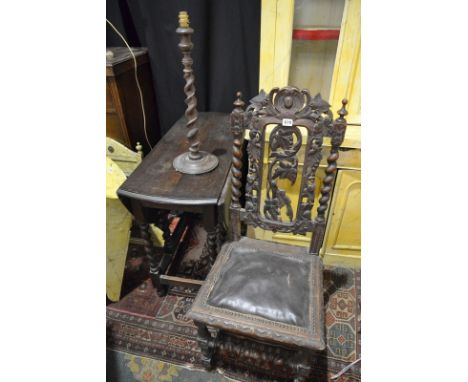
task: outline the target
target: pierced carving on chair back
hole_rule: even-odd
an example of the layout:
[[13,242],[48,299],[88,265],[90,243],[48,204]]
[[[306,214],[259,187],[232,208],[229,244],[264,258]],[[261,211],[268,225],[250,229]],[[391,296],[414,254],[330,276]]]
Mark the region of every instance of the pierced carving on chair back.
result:
[[[243,221],[251,225],[276,232],[291,232],[304,235],[323,224],[333,182],[339,147],[343,140],[346,126],[344,102],[338,119],[333,122],[333,114],[328,103],[321,98],[320,93],[312,98],[307,90],[300,90],[294,87],[273,88],[268,95],[262,91],[259,95],[252,99],[250,104],[243,114],[239,100],[232,114],[234,141],[232,181],[233,200],[231,206],[232,211],[240,209],[239,199],[241,192],[240,176],[242,167],[239,134],[249,127],[248,162],[248,170],[245,188],[245,209],[240,212]],[[316,173],[322,158],[322,148],[323,140],[326,135],[331,137],[332,145],[318,209],[317,217],[313,220],[312,215],[316,185]],[[294,212],[292,200],[280,185],[286,182],[293,186],[300,181],[298,205]],[[269,138],[268,165],[264,167],[263,162],[266,148],[265,142],[267,126],[273,125]],[[304,164],[302,170],[302,177],[299,177],[299,156],[305,140],[305,150],[303,156]],[[302,134],[300,126],[306,128],[307,134]],[[263,188],[267,191],[262,195],[262,181],[266,182]]]

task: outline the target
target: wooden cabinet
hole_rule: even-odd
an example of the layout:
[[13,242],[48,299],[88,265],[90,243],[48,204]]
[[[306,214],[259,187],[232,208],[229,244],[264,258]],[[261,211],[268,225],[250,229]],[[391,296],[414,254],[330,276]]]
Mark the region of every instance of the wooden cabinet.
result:
[[106,136],[114,139],[131,149],[135,149],[136,143],[140,142],[143,147],[143,152],[147,154],[150,150],[148,139],[153,147],[160,138],[159,127],[156,118],[155,97],[152,85],[152,79],[147,50],[146,48],[132,48],[137,62],[137,74],[143,97],[144,115],[142,108],[142,102],[135,77],[135,67],[133,59],[127,48],[107,48],[106,59]]
[[[262,0],[259,89],[268,91],[272,88],[290,85],[309,89],[312,94],[321,93],[322,97],[329,100],[335,113],[341,106],[341,100],[345,97],[349,99],[347,120],[349,124],[339,158],[336,182],[329,211],[329,219],[322,254],[325,263],[360,266],[360,221],[361,117],[360,72],[360,0]],[[308,246],[310,242],[310,237],[280,233],[275,234],[258,229],[250,234],[256,237],[290,244]],[[326,164],[325,160],[321,162],[322,172]],[[318,206],[318,192],[314,205]],[[329,147],[329,141],[325,140],[324,145]]]

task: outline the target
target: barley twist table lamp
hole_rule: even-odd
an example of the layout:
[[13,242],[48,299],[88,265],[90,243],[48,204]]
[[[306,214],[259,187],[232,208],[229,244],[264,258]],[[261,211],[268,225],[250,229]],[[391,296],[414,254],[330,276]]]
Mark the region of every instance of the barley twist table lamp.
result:
[[197,139],[198,128],[196,126],[196,122],[198,118],[197,101],[195,94],[196,89],[194,84],[195,80],[192,67],[193,61],[191,54],[193,47],[191,36],[194,31],[189,25],[189,17],[187,12],[181,11],[179,14],[179,26],[175,32],[180,36],[180,42],[178,45],[183,55],[182,61],[185,82],[184,90],[186,97],[185,102],[187,106],[185,113],[187,121],[186,125],[189,130],[186,136],[190,145],[189,151],[179,155],[173,160],[173,165],[176,170],[182,173],[195,175],[209,172],[216,168],[219,162],[216,156],[207,152],[199,150],[200,143]]

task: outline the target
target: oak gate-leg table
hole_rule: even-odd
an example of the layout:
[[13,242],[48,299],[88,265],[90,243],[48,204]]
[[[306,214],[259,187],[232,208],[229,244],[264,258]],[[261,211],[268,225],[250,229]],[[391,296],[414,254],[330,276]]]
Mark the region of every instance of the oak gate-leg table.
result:
[[[204,281],[175,276],[175,269],[180,261],[178,249],[181,237],[193,214],[202,215],[202,223],[207,233],[207,238],[200,261],[197,263],[198,273],[207,274],[216,257],[220,231],[221,231],[224,201],[228,190],[228,175],[231,164],[231,150],[232,141],[230,130],[229,114],[213,112],[199,113],[196,125],[202,149],[216,155],[220,164],[213,170],[207,173],[198,175],[189,175],[178,172],[172,167],[174,158],[188,149],[186,121],[185,116],[179,119],[138,166],[117,191],[119,197],[127,208],[134,216],[141,229],[141,235],[144,240],[145,252],[150,261],[150,273],[153,284],[160,296],[166,295],[169,285],[177,285],[194,288],[199,288]],[[163,230],[165,242],[162,258],[158,261],[147,229],[148,223],[153,223]],[[171,235],[169,228],[169,216],[174,212],[181,217],[179,223]]]

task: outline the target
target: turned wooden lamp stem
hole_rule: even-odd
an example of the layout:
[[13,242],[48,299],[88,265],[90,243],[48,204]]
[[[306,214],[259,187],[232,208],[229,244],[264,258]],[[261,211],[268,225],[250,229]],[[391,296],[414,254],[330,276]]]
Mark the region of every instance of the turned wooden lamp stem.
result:
[[193,60],[191,54],[193,47],[191,37],[194,31],[190,26],[189,16],[186,11],[181,11],[178,16],[179,20],[179,26],[175,31],[180,37],[180,41],[178,45],[183,55],[182,62],[185,82],[184,91],[186,96],[185,101],[187,107],[185,114],[187,120],[186,126],[189,130],[186,136],[190,146],[189,151],[176,157],[173,163],[174,168],[180,172],[188,174],[200,174],[208,172],[216,168],[219,162],[217,157],[209,153],[200,150],[200,143],[197,138],[198,130],[196,124],[198,117],[195,83],[195,77],[193,73]]
[[195,84],[194,85],[195,79],[192,66],[193,62],[191,55],[193,44],[191,40],[191,36],[195,30],[189,27],[189,17],[187,11],[181,11],[179,14],[179,28],[177,28],[176,32],[181,37],[180,42],[178,45],[183,55],[182,62],[184,69],[183,68],[185,83],[184,90],[186,97],[185,102],[187,106],[185,113],[187,120],[186,126],[190,129],[187,134],[187,138],[190,144],[189,157],[193,160],[200,159],[199,147],[200,143],[197,139],[198,128],[194,126],[198,118],[196,91]]

